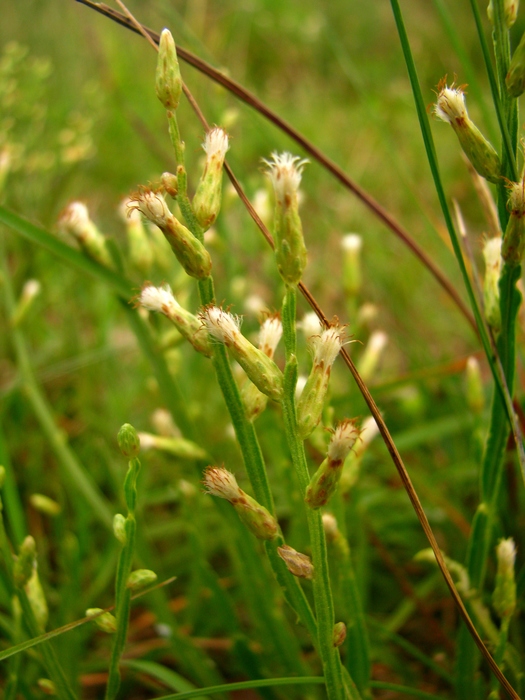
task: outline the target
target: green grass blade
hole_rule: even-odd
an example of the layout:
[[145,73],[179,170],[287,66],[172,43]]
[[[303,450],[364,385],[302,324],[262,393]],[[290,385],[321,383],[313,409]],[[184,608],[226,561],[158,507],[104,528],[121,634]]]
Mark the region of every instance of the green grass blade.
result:
[[285,678],[280,678],[246,681],[209,687],[202,689],[167,695],[159,697],[158,700],[187,700],[200,697],[204,691],[207,695],[211,695],[239,690],[269,687],[278,687],[296,685],[305,685],[324,684],[325,681],[323,677],[311,676],[313,677]]

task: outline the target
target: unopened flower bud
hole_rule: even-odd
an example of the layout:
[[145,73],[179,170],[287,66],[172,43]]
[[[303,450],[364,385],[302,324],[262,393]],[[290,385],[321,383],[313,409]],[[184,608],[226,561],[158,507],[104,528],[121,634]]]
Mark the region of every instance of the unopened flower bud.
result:
[[519,265],[522,259],[525,246],[525,177],[518,183],[511,183],[507,206],[510,211],[510,215],[503,240],[501,251],[502,257],[506,264],[513,266]]
[[174,200],[177,196],[178,192],[178,184],[177,177],[175,174],[168,172],[164,172],[161,177],[161,180],[163,188]]
[[469,117],[465,103],[464,91],[461,86],[457,87],[453,84],[449,87],[442,80],[438,86],[439,91],[437,101],[434,107],[434,113],[437,117],[451,125],[458,137],[462,149],[476,171],[483,177],[493,183],[499,183],[501,176],[501,165],[498,155],[493,147],[482,134]]
[[60,514],[62,509],[59,503],[42,494],[35,493],[30,496],[30,503],[36,510],[48,516],[55,517]]
[[137,298],[138,304],[149,310],[162,313],[175,325],[178,330],[193,346],[199,352],[208,357],[212,356],[213,352],[208,333],[201,320],[182,307],[174,297],[170,287],[167,284],[161,287],[156,287],[149,285],[145,286]]
[[140,441],[137,432],[133,426],[127,423],[120,428],[117,438],[119,448],[122,454],[129,459],[135,459],[140,454]]
[[319,334],[310,338],[309,343],[314,353],[313,366],[305,386],[297,403],[297,415],[298,433],[303,440],[309,436],[318,424],[320,420],[327,391],[331,372],[331,368],[344,342],[344,327],[333,325]]
[[267,173],[272,181],[276,200],[274,222],[275,254],[279,272],[286,284],[295,285],[300,281],[307,262],[307,253],[304,240],[298,204],[298,193],[302,172],[307,161],[293,156],[289,153],[278,154],[274,152],[271,156],[271,160],[263,160],[268,169]]
[[208,306],[203,309],[199,316],[205,324],[211,336],[229,348],[234,358],[244,370],[250,379],[260,391],[277,401],[282,398],[283,386],[283,377],[282,373],[275,363],[264,352],[257,348],[244,337],[240,331],[238,320],[231,314],[218,307]]
[[150,190],[143,188],[131,196],[131,208],[136,208],[150,221],[160,228],[178,260],[188,275],[198,279],[205,279],[210,275],[212,264],[210,256],[203,244],[172,214],[162,196]]
[[327,504],[338,486],[345,460],[359,436],[360,432],[353,420],[344,420],[338,425],[333,434],[328,449],[328,455],[311,479],[306,491],[305,501],[311,508],[316,509]]
[[33,279],[27,281],[24,285],[19,299],[11,319],[11,323],[13,327],[17,327],[26,317],[33,305],[35,299],[37,298],[41,291],[41,286],[39,281]]
[[154,251],[151,242],[148,237],[145,225],[139,212],[130,206],[130,198],[126,197],[122,202],[119,208],[119,213],[126,227],[129,251],[129,258],[131,263],[135,269],[145,276],[149,273],[154,261]]
[[205,460],[208,456],[205,450],[195,443],[182,437],[171,437],[161,436],[145,432],[139,432],[140,443],[143,450],[156,449],[173,455],[181,459],[192,460]]
[[347,630],[344,622],[339,622],[334,625],[333,636],[333,646],[336,648],[341,646],[344,642],[346,638],[346,634]]
[[388,342],[388,336],[384,331],[378,330],[372,333],[364,350],[359,360],[358,366],[358,370],[362,380],[366,383],[373,378],[383,352]]
[[238,486],[235,476],[224,468],[208,467],[204,473],[203,484],[207,493],[229,501],[233,506],[242,521],[258,539],[271,540],[278,536],[278,523],[268,510],[262,506]]
[[35,558],[35,564],[31,575],[24,588],[34,616],[38,626],[41,630],[45,630],[49,615],[48,607],[44,592],[39,578]]
[[509,538],[500,540],[496,548],[497,560],[497,569],[495,589],[493,595],[493,605],[498,615],[501,619],[510,618],[514,613],[516,606],[516,585],[514,568],[515,564],[516,550],[513,538]]
[[15,585],[20,588],[26,585],[32,575],[33,571],[36,566],[36,544],[34,538],[31,536],[27,536],[20,546],[18,556],[15,561],[13,573]]
[[[508,30],[513,26],[517,18],[519,0],[503,0],[503,8],[505,23]],[[493,0],[489,0],[489,3],[487,7],[487,15],[491,23],[494,24],[494,13]]]
[[126,587],[133,591],[137,591],[153,583],[157,580],[157,575],[154,571],[146,569],[139,569],[132,572],[129,576],[126,583]]
[[304,578],[308,580],[312,580],[314,576],[314,567],[309,557],[308,556],[297,551],[291,547],[285,544],[277,549],[279,555],[286,565],[291,574],[299,578]]
[[69,204],[62,212],[59,219],[59,225],[61,229],[75,238],[86,255],[104,266],[112,268],[113,264],[104,236],[100,232],[90,218],[87,207],[82,202],[74,201]]
[[40,690],[45,694],[51,696],[56,696],[57,692],[55,683],[51,680],[47,678],[41,678],[37,680],[37,684]]
[[204,230],[208,230],[215,221],[220,211],[222,195],[222,171],[226,153],[229,148],[228,135],[220,128],[216,127],[207,132],[203,148],[206,153],[205,166],[192,203],[196,217]]
[[502,240],[499,236],[487,240],[484,245],[483,250],[483,254],[485,262],[485,272],[483,288],[485,317],[488,323],[496,334],[501,328],[501,321],[499,285],[502,257],[501,258]]
[[343,283],[344,289],[348,296],[355,297],[359,292],[361,285],[361,265],[360,256],[362,245],[362,237],[356,233],[349,233],[343,237],[341,242],[343,253]]
[[479,363],[476,357],[472,356],[468,358],[466,365],[466,393],[468,405],[472,412],[479,415],[483,410],[484,404],[484,398],[483,383]]
[[103,612],[103,608],[91,608],[86,610],[86,617],[94,617],[93,621],[99,629],[106,633],[111,634],[116,632],[117,626],[116,618],[110,612]]
[[161,34],[159,44],[156,74],[156,93],[159,100],[167,110],[176,110],[179,103],[182,91],[182,82],[175,44],[171,33],[168,29],[164,29]]
[[508,92],[512,97],[517,98],[525,91],[525,33],[524,33],[518,46],[513,53],[508,72],[505,80],[505,84]]
[[126,518],[122,514],[118,513],[114,515],[113,524],[113,531],[116,538],[119,543],[123,546],[127,543]]

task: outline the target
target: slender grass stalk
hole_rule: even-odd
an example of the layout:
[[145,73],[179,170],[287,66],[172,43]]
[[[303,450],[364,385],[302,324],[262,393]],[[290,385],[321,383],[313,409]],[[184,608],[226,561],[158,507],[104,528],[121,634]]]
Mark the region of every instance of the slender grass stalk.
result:
[[[136,523],[135,515],[137,495],[137,479],[141,464],[138,458],[138,439],[134,430],[128,425],[122,428],[119,434],[119,442],[122,452],[130,458],[128,469],[124,484],[124,494],[128,513],[124,525],[122,548],[118,561],[115,588],[115,606],[116,628],[109,669],[109,673],[105,696],[106,700],[113,700],[117,695],[120,685],[120,660],[125,646],[129,622],[131,599],[131,588],[127,585],[131,570],[135,551]],[[136,440],[136,445],[128,450],[125,445],[125,431],[131,434],[129,441]],[[133,438],[131,431],[135,433]]]
[[[348,697],[344,690],[342,667],[339,652],[333,645],[334,611],[329,574],[326,541],[320,511],[305,507],[312,551],[312,559],[315,571],[313,582],[315,608],[317,616],[319,653],[322,659],[328,697],[332,700],[341,699],[346,697],[359,698],[360,694],[352,681],[347,687]],[[298,434],[295,404],[295,387],[297,379],[296,336],[296,288],[288,285],[282,309],[283,334],[286,353],[285,379],[282,406],[287,441],[303,499],[310,480],[303,443]]]

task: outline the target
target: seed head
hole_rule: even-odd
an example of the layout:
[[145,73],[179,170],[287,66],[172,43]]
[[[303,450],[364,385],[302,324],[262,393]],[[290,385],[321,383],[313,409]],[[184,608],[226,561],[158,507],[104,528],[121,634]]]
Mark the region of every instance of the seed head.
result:
[[443,83],[438,84],[439,91],[437,100],[434,106],[434,114],[440,119],[452,125],[456,124],[462,126],[469,119],[465,101],[464,85],[456,87],[453,83],[450,87]]
[[323,331],[318,335],[312,336],[309,341],[314,353],[314,365],[321,365],[326,369],[332,366],[344,343],[345,337],[345,327],[336,324]]
[[151,311],[160,312],[169,317],[176,308],[180,306],[173,295],[169,285],[166,284],[161,287],[157,287],[149,285],[143,288],[138,298],[138,303],[145,308]]
[[304,167],[309,161],[298,156],[293,156],[287,152],[280,154],[273,152],[270,160],[263,159],[263,163],[267,166],[266,172],[272,182],[277,200],[282,203],[286,197],[296,196],[299,188]]

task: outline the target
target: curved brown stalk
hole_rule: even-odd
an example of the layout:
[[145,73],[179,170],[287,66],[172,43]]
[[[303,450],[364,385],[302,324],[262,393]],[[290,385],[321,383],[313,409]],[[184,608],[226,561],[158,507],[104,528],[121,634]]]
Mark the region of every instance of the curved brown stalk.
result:
[[[478,333],[475,321],[470,311],[454,286],[432,259],[386,209],[346,174],[342,168],[329,158],[292,126],[241,85],[191,52],[177,45],[177,53],[178,57],[224,87],[239,99],[253,108],[289,136],[351,192],[408,247],[429,271],[455,303],[476,334]],[[150,39],[158,45],[159,33],[140,25],[141,29],[127,16],[101,3],[97,3],[90,0],[75,0],[102,14],[125,27]]]
[[[451,576],[427,517],[406,468],[377,405],[345,348],[341,348],[341,354],[370,410],[375,420],[419,521],[435,556],[437,564],[459,612],[475,643],[509,698],[513,700],[521,700],[510,684],[485,645],[471,619]],[[252,218],[273,250],[274,245],[273,238],[253,207],[228,163],[225,162],[225,169],[231,182]],[[304,283],[299,283],[298,287],[303,296],[325,327],[329,327],[330,321]],[[129,19],[123,15],[118,22],[144,35],[148,34],[154,43],[158,35],[143,27],[131,15]],[[209,131],[209,126],[205,117],[188,87],[184,83],[183,88],[187,98],[204,128]],[[86,0],[77,0],[103,12],[97,5]],[[111,10],[110,17],[115,11]]]

